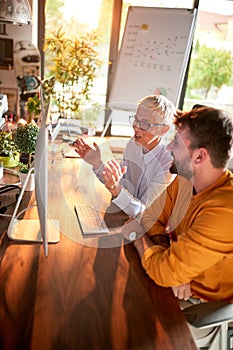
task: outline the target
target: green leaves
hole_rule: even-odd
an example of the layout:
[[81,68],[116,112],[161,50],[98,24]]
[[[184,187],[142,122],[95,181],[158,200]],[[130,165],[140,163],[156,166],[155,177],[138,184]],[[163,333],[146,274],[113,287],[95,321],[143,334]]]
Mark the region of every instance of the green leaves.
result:
[[205,94],[207,98],[208,93],[213,86],[219,89],[225,84],[228,84],[232,76],[233,70],[233,58],[231,53],[225,50],[218,50],[214,48],[209,48],[204,45],[196,50],[196,54],[191,61],[189,77],[188,88],[201,89],[205,89]]
[[0,155],[3,156],[14,156],[18,154],[17,150],[13,137],[13,133],[10,131],[6,131],[0,130]]
[[35,152],[36,142],[39,130],[39,128],[36,124],[32,123],[31,123],[23,125],[19,125],[16,131],[14,141],[18,149],[18,151],[22,153],[31,154]]
[[73,40],[67,37],[66,33],[60,28],[57,32],[52,32],[50,37],[45,40],[44,49],[49,56],[50,63],[50,74],[54,76],[55,84],[54,83],[52,94],[55,98],[59,109],[61,113],[67,110],[74,112],[78,112],[81,106],[85,105],[87,101],[89,101],[90,90],[96,77],[97,69],[102,63],[98,58],[96,49],[98,42],[96,34],[87,34]]
[[39,98],[35,95],[34,97],[29,97],[29,98],[27,102],[27,108],[28,112],[33,114],[34,112],[35,116],[36,116],[40,114],[41,110],[41,102]]

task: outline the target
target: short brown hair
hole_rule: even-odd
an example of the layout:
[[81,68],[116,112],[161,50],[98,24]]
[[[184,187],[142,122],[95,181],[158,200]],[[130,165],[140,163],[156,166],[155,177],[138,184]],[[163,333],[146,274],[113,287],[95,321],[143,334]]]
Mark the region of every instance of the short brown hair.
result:
[[212,165],[216,168],[224,168],[231,157],[232,153],[233,137],[233,119],[229,114],[222,110],[209,107],[202,107],[200,108],[195,108],[188,112],[180,113],[176,116],[175,125],[179,128],[188,127],[190,132],[191,140],[190,148],[199,148],[203,147],[207,149],[211,160]]

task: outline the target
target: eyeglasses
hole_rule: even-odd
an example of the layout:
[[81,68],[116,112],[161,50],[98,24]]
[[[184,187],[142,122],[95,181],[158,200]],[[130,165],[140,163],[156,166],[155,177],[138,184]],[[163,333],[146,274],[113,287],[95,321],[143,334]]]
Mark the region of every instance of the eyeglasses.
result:
[[134,126],[138,125],[141,130],[148,131],[150,127],[155,126],[162,126],[166,124],[154,123],[156,124],[151,124],[145,121],[141,121],[137,119],[136,115],[130,115],[129,117],[129,121],[132,126]]

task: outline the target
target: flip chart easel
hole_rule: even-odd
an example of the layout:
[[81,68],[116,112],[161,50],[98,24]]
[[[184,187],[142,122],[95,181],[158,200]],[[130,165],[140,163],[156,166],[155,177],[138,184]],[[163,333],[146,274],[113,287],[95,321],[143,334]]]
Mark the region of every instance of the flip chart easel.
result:
[[147,95],[154,94],[163,94],[177,106],[178,106],[180,95],[192,44],[197,12],[197,8],[189,9],[182,9],[130,6],[128,10],[127,18],[121,46],[118,55],[111,88],[107,105],[111,109],[133,111],[138,100]]

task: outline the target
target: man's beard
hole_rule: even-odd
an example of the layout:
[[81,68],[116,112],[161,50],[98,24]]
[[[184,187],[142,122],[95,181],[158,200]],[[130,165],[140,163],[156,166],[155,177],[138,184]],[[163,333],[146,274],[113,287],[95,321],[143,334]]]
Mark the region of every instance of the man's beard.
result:
[[177,168],[175,164],[175,162],[173,162],[170,168],[171,169],[169,169],[171,174],[178,174],[178,172]]
[[180,168],[176,166],[175,162],[173,162],[170,168],[170,170],[169,168],[171,174],[176,174],[185,178],[188,180],[191,180],[193,176],[193,172],[191,171],[192,170],[188,171],[188,167],[189,166]]

